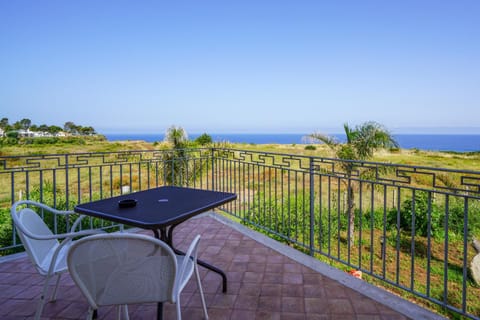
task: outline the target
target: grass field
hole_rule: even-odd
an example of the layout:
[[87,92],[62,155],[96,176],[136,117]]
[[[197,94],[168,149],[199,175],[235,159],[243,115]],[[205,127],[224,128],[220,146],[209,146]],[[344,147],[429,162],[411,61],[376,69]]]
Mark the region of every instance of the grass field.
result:
[[[413,149],[401,149],[393,151],[383,150],[377,151],[371,161],[385,162],[389,163],[431,167],[438,168],[444,168],[480,171],[480,152],[470,153],[442,152],[425,151]],[[86,152],[110,152],[130,150],[158,150],[168,148],[168,145],[162,142],[158,143],[151,143],[140,140],[134,141],[111,142],[85,138],[85,144],[78,145],[74,144],[32,145],[4,146],[0,146],[0,156],[13,156],[47,154],[77,153]],[[255,151],[287,153],[310,156],[330,157],[334,156],[330,149],[325,145],[320,144],[314,145],[317,150],[306,150],[305,145],[299,144],[255,144],[237,143],[235,144],[227,143],[228,147]]]

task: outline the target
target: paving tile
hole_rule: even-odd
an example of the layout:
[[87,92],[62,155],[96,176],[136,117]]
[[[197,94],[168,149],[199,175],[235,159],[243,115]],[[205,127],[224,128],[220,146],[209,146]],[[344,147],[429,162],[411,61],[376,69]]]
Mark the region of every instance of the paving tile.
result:
[[264,275],[263,273],[247,271],[246,273],[245,271],[243,278],[243,282],[249,283],[254,283],[258,285],[258,284],[262,282]]
[[234,309],[231,314],[231,320],[241,320],[252,319],[256,319],[255,315],[255,311],[248,310]]
[[266,265],[265,272],[274,273],[283,273],[283,264],[281,264],[277,263],[277,264],[270,263]]
[[327,299],[323,298],[304,298],[305,308],[305,312],[309,314],[311,313],[313,314],[317,313],[318,314],[325,314],[329,313],[329,307]]
[[370,299],[364,298],[360,298],[362,299],[350,299],[354,309],[357,314],[374,314],[378,313],[377,303],[376,303]]
[[281,317],[282,313],[280,312],[276,312],[264,311],[260,310],[255,313],[255,320],[281,320]]
[[303,284],[303,276],[302,274],[294,273],[284,273],[283,276],[282,283],[285,284]]
[[282,312],[291,313],[302,313],[305,311],[304,304],[304,299],[299,297],[287,297],[283,296],[281,302],[281,310]]
[[291,297],[304,297],[304,285],[302,284],[297,285],[291,284],[285,285],[287,284],[284,284],[280,287],[282,287],[282,296]]
[[280,320],[309,320],[305,317],[307,316],[303,313],[294,313],[282,312]]
[[333,314],[353,314],[355,313],[353,308],[349,299],[328,299],[328,304],[329,312]]
[[275,296],[260,296],[258,302],[258,309],[262,311],[270,311],[272,312],[281,311],[281,297]]
[[304,292],[304,296],[306,297],[313,298],[317,298],[326,297],[324,285],[316,285],[304,284],[303,286]]
[[247,295],[260,296],[261,288],[258,284],[254,283],[242,283],[239,290],[238,294],[241,295]]
[[277,284],[263,283],[261,287],[261,295],[264,296],[282,296],[282,286],[281,284]]
[[207,303],[207,306],[211,306],[217,308],[219,308],[232,309],[235,304],[235,302],[237,299],[237,295],[219,293],[214,296],[213,302],[211,304]]
[[263,279],[263,283],[270,283],[277,284],[281,284],[283,280],[283,274],[281,273],[272,273],[266,272],[264,275]]
[[255,311],[257,308],[259,300],[257,296],[251,296],[239,295],[235,303],[235,309],[250,310]]

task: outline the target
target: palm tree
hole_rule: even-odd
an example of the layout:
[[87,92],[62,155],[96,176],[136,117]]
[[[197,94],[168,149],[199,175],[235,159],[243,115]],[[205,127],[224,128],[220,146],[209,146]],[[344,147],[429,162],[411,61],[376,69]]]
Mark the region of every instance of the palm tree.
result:
[[172,150],[163,153],[165,181],[171,185],[181,185],[188,180],[187,174],[189,173],[188,166],[187,154],[185,150],[188,140],[187,132],[181,127],[172,126],[167,129],[164,140],[172,145]]
[[170,142],[173,146],[174,149],[179,149],[184,147],[184,145],[188,139],[187,133],[186,132],[183,128],[179,126],[180,127],[171,126],[167,131],[165,135],[165,141]]
[[344,128],[346,139],[346,143],[341,143],[333,137],[326,135],[315,133],[308,135],[314,139],[324,143],[334,151],[336,157],[342,160],[341,165],[345,171],[347,178],[347,212],[349,219],[349,230],[348,232],[351,246],[354,242],[354,224],[355,218],[354,205],[354,193],[351,181],[352,172],[355,166],[355,161],[367,160],[373,156],[374,151],[381,148],[387,148],[398,147],[398,144],[386,128],[378,123],[370,121],[357,126],[353,129],[348,124],[344,124]]

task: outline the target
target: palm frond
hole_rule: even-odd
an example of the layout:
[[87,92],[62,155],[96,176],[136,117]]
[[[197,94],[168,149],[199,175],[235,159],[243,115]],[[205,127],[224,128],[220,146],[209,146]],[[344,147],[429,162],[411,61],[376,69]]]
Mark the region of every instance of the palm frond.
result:
[[324,134],[316,133],[312,133],[314,134],[310,134],[309,137],[317,141],[321,142],[334,149],[339,143],[336,139],[335,137],[329,136]]

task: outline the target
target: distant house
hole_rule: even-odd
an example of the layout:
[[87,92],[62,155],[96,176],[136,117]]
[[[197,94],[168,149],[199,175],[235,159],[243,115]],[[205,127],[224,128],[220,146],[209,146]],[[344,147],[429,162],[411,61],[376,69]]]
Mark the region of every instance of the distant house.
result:
[[22,130],[18,130],[18,135],[21,137],[52,137],[53,135],[51,133],[43,131],[30,131],[28,128],[27,130],[21,129]]
[[25,130],[24,129],[20,129],[19,131],[18,129],[18,133],[19,137],[32,137],[34,136],[34,132],[30,131],[29,129]]

